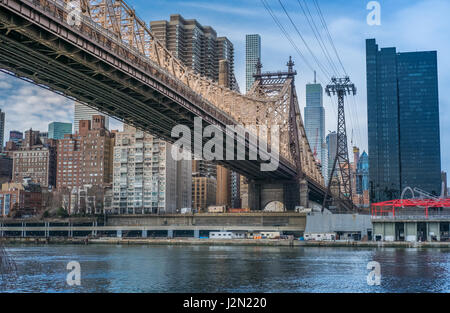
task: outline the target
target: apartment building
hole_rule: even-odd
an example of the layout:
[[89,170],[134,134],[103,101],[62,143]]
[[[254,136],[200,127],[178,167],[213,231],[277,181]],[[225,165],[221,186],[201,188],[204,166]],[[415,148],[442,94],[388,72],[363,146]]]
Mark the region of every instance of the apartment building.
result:
[[64,188],[71,190],[75,188],[80,189],[87,185],[97,186],[101,188],[110,186],[112,182],[112,176],[114,137],[105,127],[105,117],[100,115],[93,115],[92,121],[86,120],[79,121],[79,132],[72,134],[65,134],[64,139],[58,140],[57,151],[57,188],[60,190]]
[[192,174],[191,161],[176,161],[172,155],[172,145],[140,130],[124,124],[124,131],[116,134],[116,145],[114,149],[113,198],[110,213],[120,214],[176,213],[179,208],[191,206],[191,178]]

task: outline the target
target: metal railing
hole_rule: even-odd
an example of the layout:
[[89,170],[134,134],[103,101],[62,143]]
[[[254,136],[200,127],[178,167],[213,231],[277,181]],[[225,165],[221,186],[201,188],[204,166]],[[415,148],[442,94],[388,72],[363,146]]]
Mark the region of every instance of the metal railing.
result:
[[416,214],[410,215],[396,214],[394,217],[391,213],[391,215],[385,215],[371,216],[372,221],[373,220],[449,220],[450,222],[450,213],[438,214],[432,213],[434,214],[429,214],[428,216],[424,214]]

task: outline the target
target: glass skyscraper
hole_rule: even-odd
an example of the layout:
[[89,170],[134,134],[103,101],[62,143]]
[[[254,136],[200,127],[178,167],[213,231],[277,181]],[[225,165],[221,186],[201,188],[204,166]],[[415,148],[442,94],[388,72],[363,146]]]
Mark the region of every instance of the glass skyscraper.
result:
[[356,193],[360,195],[362,195],[365,190],[369,190],[369,158],[366,152],[364,151],[359,158],[358,163],[357,161],[356,176]]
[[306,84],[306,106],[304,111],[305,127],[306,134],[312,151],[316,153],[315,158],[320,161],[322,168],[322,174],[327,182],[328,172],[327,166],[328,160],[325,142],[325,111],[323,105],[323,89],[321,84],[314,83],[314,84]]
[[[337,133],[335,132],[331,132],[327,135],[326,139],[327,155],[327,179],[325,182],[328,186],[329,179],[331,176],[332,166],[333,168],[335,157],[336,159],[337,145]],[[339,166],[340,165],[336,164],[336,168],[335,170],[334,177],[338,176],[339,170],[340,172]]]
[[261,39],[260,35],[256,34],[246,35],[246,93],[250,90],[254,82],[254,78],[253,76],[256,72],[256,66],[258,61],[261,57]]
[[0,152],[2,151],[4,143],[4,139],[5,123],[5,114],[0,108]]
[[68,134],[72,134],[72,125],[71,123],[53,122],[48,125],[48,138],[51,139],[64,139],[64,135]]
[[368,39],[366,43],[368,127],[369,153],[369,184],[371,201],[376,202],[399,198],[404,187],[418,188],[439,195],[441,187],[440,175],[441,171],[439,114],[437,59],[437,51],[402,53],[397,53],[396,48],[385,48],[379,49],[375,39]]

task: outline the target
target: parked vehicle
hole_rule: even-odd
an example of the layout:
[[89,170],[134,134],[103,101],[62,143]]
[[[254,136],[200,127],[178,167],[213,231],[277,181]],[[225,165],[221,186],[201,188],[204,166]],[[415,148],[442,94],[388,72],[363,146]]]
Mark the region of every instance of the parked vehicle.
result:
[[318,241],[332,241],[336,240],[336,234],[334,233],[305,233],[304,236],[304,240],[309,241],[307,240]]
[[226,213],[226,206],[222,205],[224,206],[209,206],[208,209],[208,213]]
[[181,214],[191,214],[193,212],[191,208],[181,208]]
[[262,239],[279,239],[281,234],[279,233],[281,232],[262,232],[261,235]]
[[230,208],[229,210],[228,208],[228,213],[250,213],[251,210],[248,208]]
[[214,239],[232,239],[232,232],[220,231],[222,232],[210,232],[209,234],[209,238]]

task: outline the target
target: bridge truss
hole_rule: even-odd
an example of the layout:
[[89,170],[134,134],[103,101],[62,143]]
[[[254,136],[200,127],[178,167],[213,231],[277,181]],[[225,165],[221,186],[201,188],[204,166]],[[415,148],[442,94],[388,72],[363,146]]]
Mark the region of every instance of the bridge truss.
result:
[[[196,73],[184,65],[156,39],[146,24],[124,0],[0,0],[0,28],[0,67],[9,72],[93,107],[162,138],[167,139],[176,117],[178,122],[191,122],[191,115],[201,116],[208,124],[215,124],[219,121],[229,125],[257,126],[263,125],[269,128],[277,125],[280,131],[279,150],[281,164],[295,169],[297,178],[307,179],[321,193],[326,194],[323,177],[316,163],[304,130],[294,83],[293,62],[288,63],[288,72],[259,76],[249,95],[242,95]],[[234,169],[244,175],[251,175],[254,170],[240,168],[236,164]],[[142,114],[152,111],[147,121],[142,121]],[[147,79],[147,72],[154,77],[154,82]],[[120,85],[112,85],[111,81],[120,81]],[[134,104],[134,110],[123,104]],[[195,103],[186,111],[187,103]],[[59,68],[65,71],[65,75],[57,72]],[[16,12],[20,19],[12,15],[12,11]],[[51,24],[55,20],[59,25]],[[148,102],[152,106],[143,106]],[[290,173],[287,168],[283,173]]]

